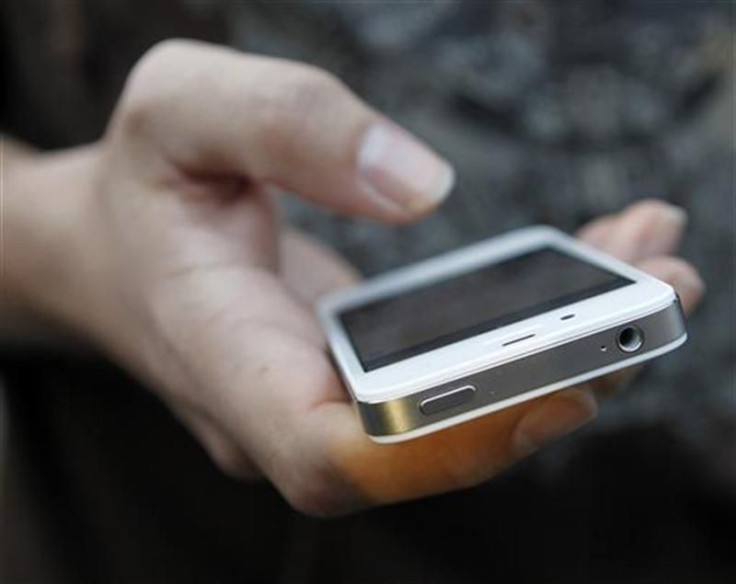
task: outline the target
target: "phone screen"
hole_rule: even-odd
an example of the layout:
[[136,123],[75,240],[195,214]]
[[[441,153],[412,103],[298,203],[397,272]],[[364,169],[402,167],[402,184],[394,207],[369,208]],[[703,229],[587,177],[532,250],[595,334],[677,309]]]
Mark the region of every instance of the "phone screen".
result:
[[366,372],[565,306],[631,284],[631,280],[552,248],[543,248],[439,281],[346,310],[338,316]]

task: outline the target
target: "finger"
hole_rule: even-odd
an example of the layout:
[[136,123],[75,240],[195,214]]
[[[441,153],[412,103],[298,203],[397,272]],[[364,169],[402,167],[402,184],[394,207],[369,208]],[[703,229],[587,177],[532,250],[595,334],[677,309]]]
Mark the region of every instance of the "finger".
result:
[[392,445],[378,445],[369,440],[362,430],[353,409],[344,404],[329,404],[323,407],[314,421],[314,429],[338,472],[365,504],[384,504],[469,487],[488,480],[519,459],[530,454],[542,445],[573,431],[594,418],[597,412],[596,402],[588,388],[580,387],[558,392],[418,439]]
[[691,314],[699,303],[705,291],[705,285],[697,270],[690,264],[683,259],[671,256],[645,258],[637,264],[638,268],[670,284],[678,294],[685,314]]
[[277,59],[249,55],[201,43],[171,40],[151,50],[136,68],[129,81],[115,123],[156,146],[166,159],[191,175],[239,174],[253,181],[275,184],[340,212],[391,221],[408,220],[433,209],[448,193],[454,181],[452,167],[434,152],[360,101],[340,81],[313,67]]
[[615,224],[618,219],[618,215],[606,215],[593,220],[586,224],[576,233],[576,237],[587,244],[600,249],[604,249],[609,238],[615,227]]
[[[680,299],[683,310],[686,315],[691,314],[700,302],[705,291],[705,286],[698,272],[688,263],[682,259],[669,256],[659,256],[645,259],[637,263],[636,267],[669,284],[674,288]],[[591,381],[590,384],[597,398],[606,399],[620,392],[640,371],[642,367],[631,367]]]
[[584,241],[614,256],[631,263],[650,256],[669,254],[675,251],[681,238],[686,224],[687,216],[682,209],[657,200],[646,200],[629,207],[618,215],[605,217],[595,221],[581,230],[578,236]]
[[325,294],[353,284],[359,280],[360,276],[355,269],[332,250],[323,245],[316,240],[295,229],[288,229],[283,234],[281,240],[281,273],[288,287],[303,301],[309,305],[314,304],[318,299]]

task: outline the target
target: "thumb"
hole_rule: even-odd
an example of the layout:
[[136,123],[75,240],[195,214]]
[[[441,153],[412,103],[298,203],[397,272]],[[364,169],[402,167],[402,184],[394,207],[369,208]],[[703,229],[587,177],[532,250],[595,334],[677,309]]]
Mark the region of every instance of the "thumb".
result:
[[165,161],[173,162],[192,176],[211,176],[216,173],[237,175],[252,181],[272,183],[342,213],[361,215],[388,221],[408,220],[430,211],[446,197],[455,179],[450,165],[415,138],[367,106],[334,77],[319,69],[288,61],[242,54],[236,51],[188,41],[168,41],[150,51],[137,66],[128,83],[116,121],[149,143],[153,142]]

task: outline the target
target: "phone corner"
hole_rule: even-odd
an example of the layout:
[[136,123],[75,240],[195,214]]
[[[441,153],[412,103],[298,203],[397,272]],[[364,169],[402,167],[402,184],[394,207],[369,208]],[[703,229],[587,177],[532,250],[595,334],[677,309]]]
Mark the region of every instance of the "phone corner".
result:
[[547,224],[539,223],[518,230],[517,233],[530,237],[541,238],[562,238],[564,239],[570,237],[565,232],[553,226]]

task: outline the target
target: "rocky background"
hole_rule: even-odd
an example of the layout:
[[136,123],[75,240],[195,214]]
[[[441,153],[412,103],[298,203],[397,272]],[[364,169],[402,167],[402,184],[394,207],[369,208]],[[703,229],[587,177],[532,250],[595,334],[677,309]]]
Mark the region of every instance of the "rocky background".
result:
[[4,64],[19,91],[3,95],[6,127],[39,146],[62,146],[97,138],[128,68],[153,40],[171,35],[224,39],[245,50],[308,61],[336,73],[368,101],[426,139],[457,166],[458,189],[436,215],[416,225],[399,229],[331,215],[290,199],[286,202],[290,219],[345,254],[364,274],[373,274],[518,227],[543,221],[571,232],[587,220],[645,197],[660,197],[686,208],[691,219],[682,254],[700,269],[709,288],[706,300],[691,322],[689,345],[651,365],[626,393],[603,406],[598,422],[479,489],[324,524],[305,523],[289,564],[304,581],[386,581],[386,566],[392,566],[390,581],[507,582],[732,582],[736,572],[732,538],[736,519],[736,206],[734,174],[734,8],[731,2],[646,2],[625,0],[476,2],[233,2],[156,0],[149,6],[161,16],[141,24],[136,17],[136,2],[36,0],[3,5]]
[[[457,166],[459,180],[455,193],[436,215],[417,225],[398,229],[330,215],[289,199],[290,218],[341,251],[366,274],[372,274],[528,224],[543,222],[571,231],[590,218],[619,209],[642,197],[659,197],[686,208],[691,219],[682,254],[700,268],[708,287],[707,299],[690,324],[692,339],[686,348],[654,365],[626,396],[606,406],[603,422],[592,432],[665,420],[698,441],[711,431],[712,420],[736,416],[735,295],[736,200],[734,190],[734,11],[730,3],[600,2],[321,3],[273,4],[250,10],[232,8],[233,43],[247,50],[309,61],[335,72],[369,101],[432,143]],[[736,481],[736,443],[730,434],[730,456],[716,463]]]

